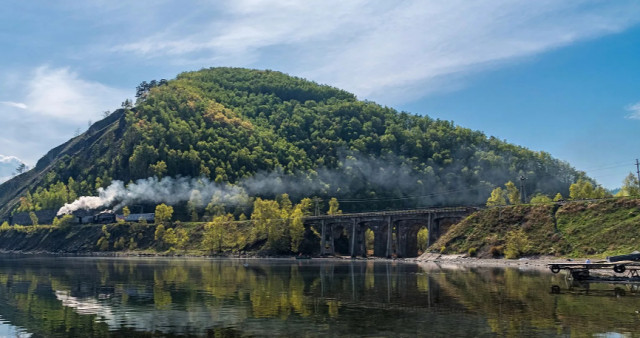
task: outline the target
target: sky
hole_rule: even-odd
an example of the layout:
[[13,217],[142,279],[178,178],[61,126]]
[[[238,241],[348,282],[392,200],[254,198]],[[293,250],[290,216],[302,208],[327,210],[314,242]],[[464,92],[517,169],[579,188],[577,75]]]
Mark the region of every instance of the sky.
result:
[[1,3],[0,25],[0,181],[9,177],[21,161],[31,166],[50,149],[61,144],[135,94],[135,87],[142,81],[174,77],[181,72],[219,66],[272,69],[344,89],[362,98],[399,110],[446,120],[536,151],[545,151],[585,172],[608,189],[618,188],[626,175],[635,171],[635,159],[640,157],[640,1],[489,0],[485,1],[399,1],[331,0],[135,1],[93,0],[79,1],[9,0]]

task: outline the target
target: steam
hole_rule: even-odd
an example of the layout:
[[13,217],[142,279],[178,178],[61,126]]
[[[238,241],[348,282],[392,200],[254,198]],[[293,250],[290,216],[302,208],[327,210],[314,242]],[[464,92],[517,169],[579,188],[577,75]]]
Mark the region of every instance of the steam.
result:
[[[512,176],[507,165],[489,165],[483,168],[475,168],[477,175],[482,175],[483,179],[475,182],[468,180],[469,170],[454,163],[441,167],[428,160],[427,164],[415,164],[392,155],[376,158],[355,154],[341,154],[336,168],[319,168],[314,170],[286,173],[281,170],[258,173],[233,185],[215,183],[206,178],[166,177],[161,179],[153,178],[142,179],[127,185],[120,181],[114,181],[109,187],[98,190],[98,196],[85,196],[64,206],[58,211],[58,215],[67,214],[80,209],[90,210],[113,206],[115,211],[124,206],[139,203],[159,204],[164,203],[171,205],[187,202],[198,210],[208,204],[229,206],[250,204],[250,196],[274,197],[286,192],[294,200],[312,196],[326,196],[339,197],[342,206],[348,208],[350,202],[353,209],[393,207],[392,203],[404,207],[420,207],[440,205],[468,205],[483,202],[495,186],[504,184]],[[527,172],[531,182],[537,182],[530,191],[540,190],[545,191],[557,186],[560,181],[569,181],[573,178],[553,177],[553,181],[544,177],[532,177],[533,170]],[[368,196],[360,199],[348,199],[354,196]],[[509,163],[511,159],[501,159],[500,163]],[[570,167],[562,163],[558,163],[559,168]]]
[[249,199],[243,188],[226,184],[218,184],[205,178],[187,178],[183,177],[175,178],[167,177],[160,179],[154,177],[140,180],[125,186],[122,181],[113,181],[109,188],[98,188],[98,196],[84,196],[71,203],[66,204],[58,211],[58,215],[68,214],[80,209],[90,210],[115,205],[112,209],[117,210],[124,206],[139,203],[165,203],[171,205],[189,201],[212,201],[222,204],[246,204]]

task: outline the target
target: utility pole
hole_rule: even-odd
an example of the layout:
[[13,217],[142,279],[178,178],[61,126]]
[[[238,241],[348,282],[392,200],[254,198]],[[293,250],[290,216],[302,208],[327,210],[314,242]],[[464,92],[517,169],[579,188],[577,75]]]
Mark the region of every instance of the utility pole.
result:
[[315,203],[315,216],[318,216],[320,213],[320,202],[323,200],[318,197],[317,196],[313,198],[313,200]]
[[524,181],[525,183],[526,178],[523,174],[520,178],[521,185],[520,183],[521,191],[521,195],[522,203],[526,203],[526,195]]
[[636,164],[638,180],[638,186],[640,189],[640,163],[638,159],[636,159]]

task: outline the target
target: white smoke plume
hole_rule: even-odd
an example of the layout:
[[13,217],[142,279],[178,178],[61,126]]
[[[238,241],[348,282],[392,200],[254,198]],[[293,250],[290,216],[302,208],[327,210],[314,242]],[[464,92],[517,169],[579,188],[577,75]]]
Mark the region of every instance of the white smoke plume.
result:
[[166,177],[159,180],[154,177],[140,180],[125,186],[121,181],[113,181],[109,187],[98,189],[98,196],[84,196],[71,203],[66,204],[58,211],[58,215],[68,214],[80,209],[89,210],[112,206],[116,211],[125,205],[137,203],[164,203],[172,205],[192,200],[194,195],[199,195],[202,201],[216,201],[223,204],[246,204],[249,199],[243,188],[226,184],[218,184],[205,178],[190,178],[182,177],[176,178]]

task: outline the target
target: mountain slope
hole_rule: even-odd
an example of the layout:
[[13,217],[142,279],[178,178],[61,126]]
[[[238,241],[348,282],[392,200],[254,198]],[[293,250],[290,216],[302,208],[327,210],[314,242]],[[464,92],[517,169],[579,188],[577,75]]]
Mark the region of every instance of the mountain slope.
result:
[[525,175],[527,193],[568,194],[568,188],[581,174],[564,162],[554,159],[548,153],[531,151],[456,125],[452,122],[404,113],[369,102],[357,100],[354,94],[277,72],[229,68],[213,68],[180,74],[176,79],[144,88],[135,108],[118,111],[95,125],[86,133],[53,150],[43,158],[33,170],[0,186],[0,216],[7,214],[27,191],[45,201],[24,206],[32,209],[51,207],[80,195],[88,194],[116,179],[126,182],[151,176],[204,176],[216,181],[250,186],[252,194],[270,197],[287,191],[295,199],[314,195],[340,198],[345,211],[423,206],[484,203],[492,188]]

